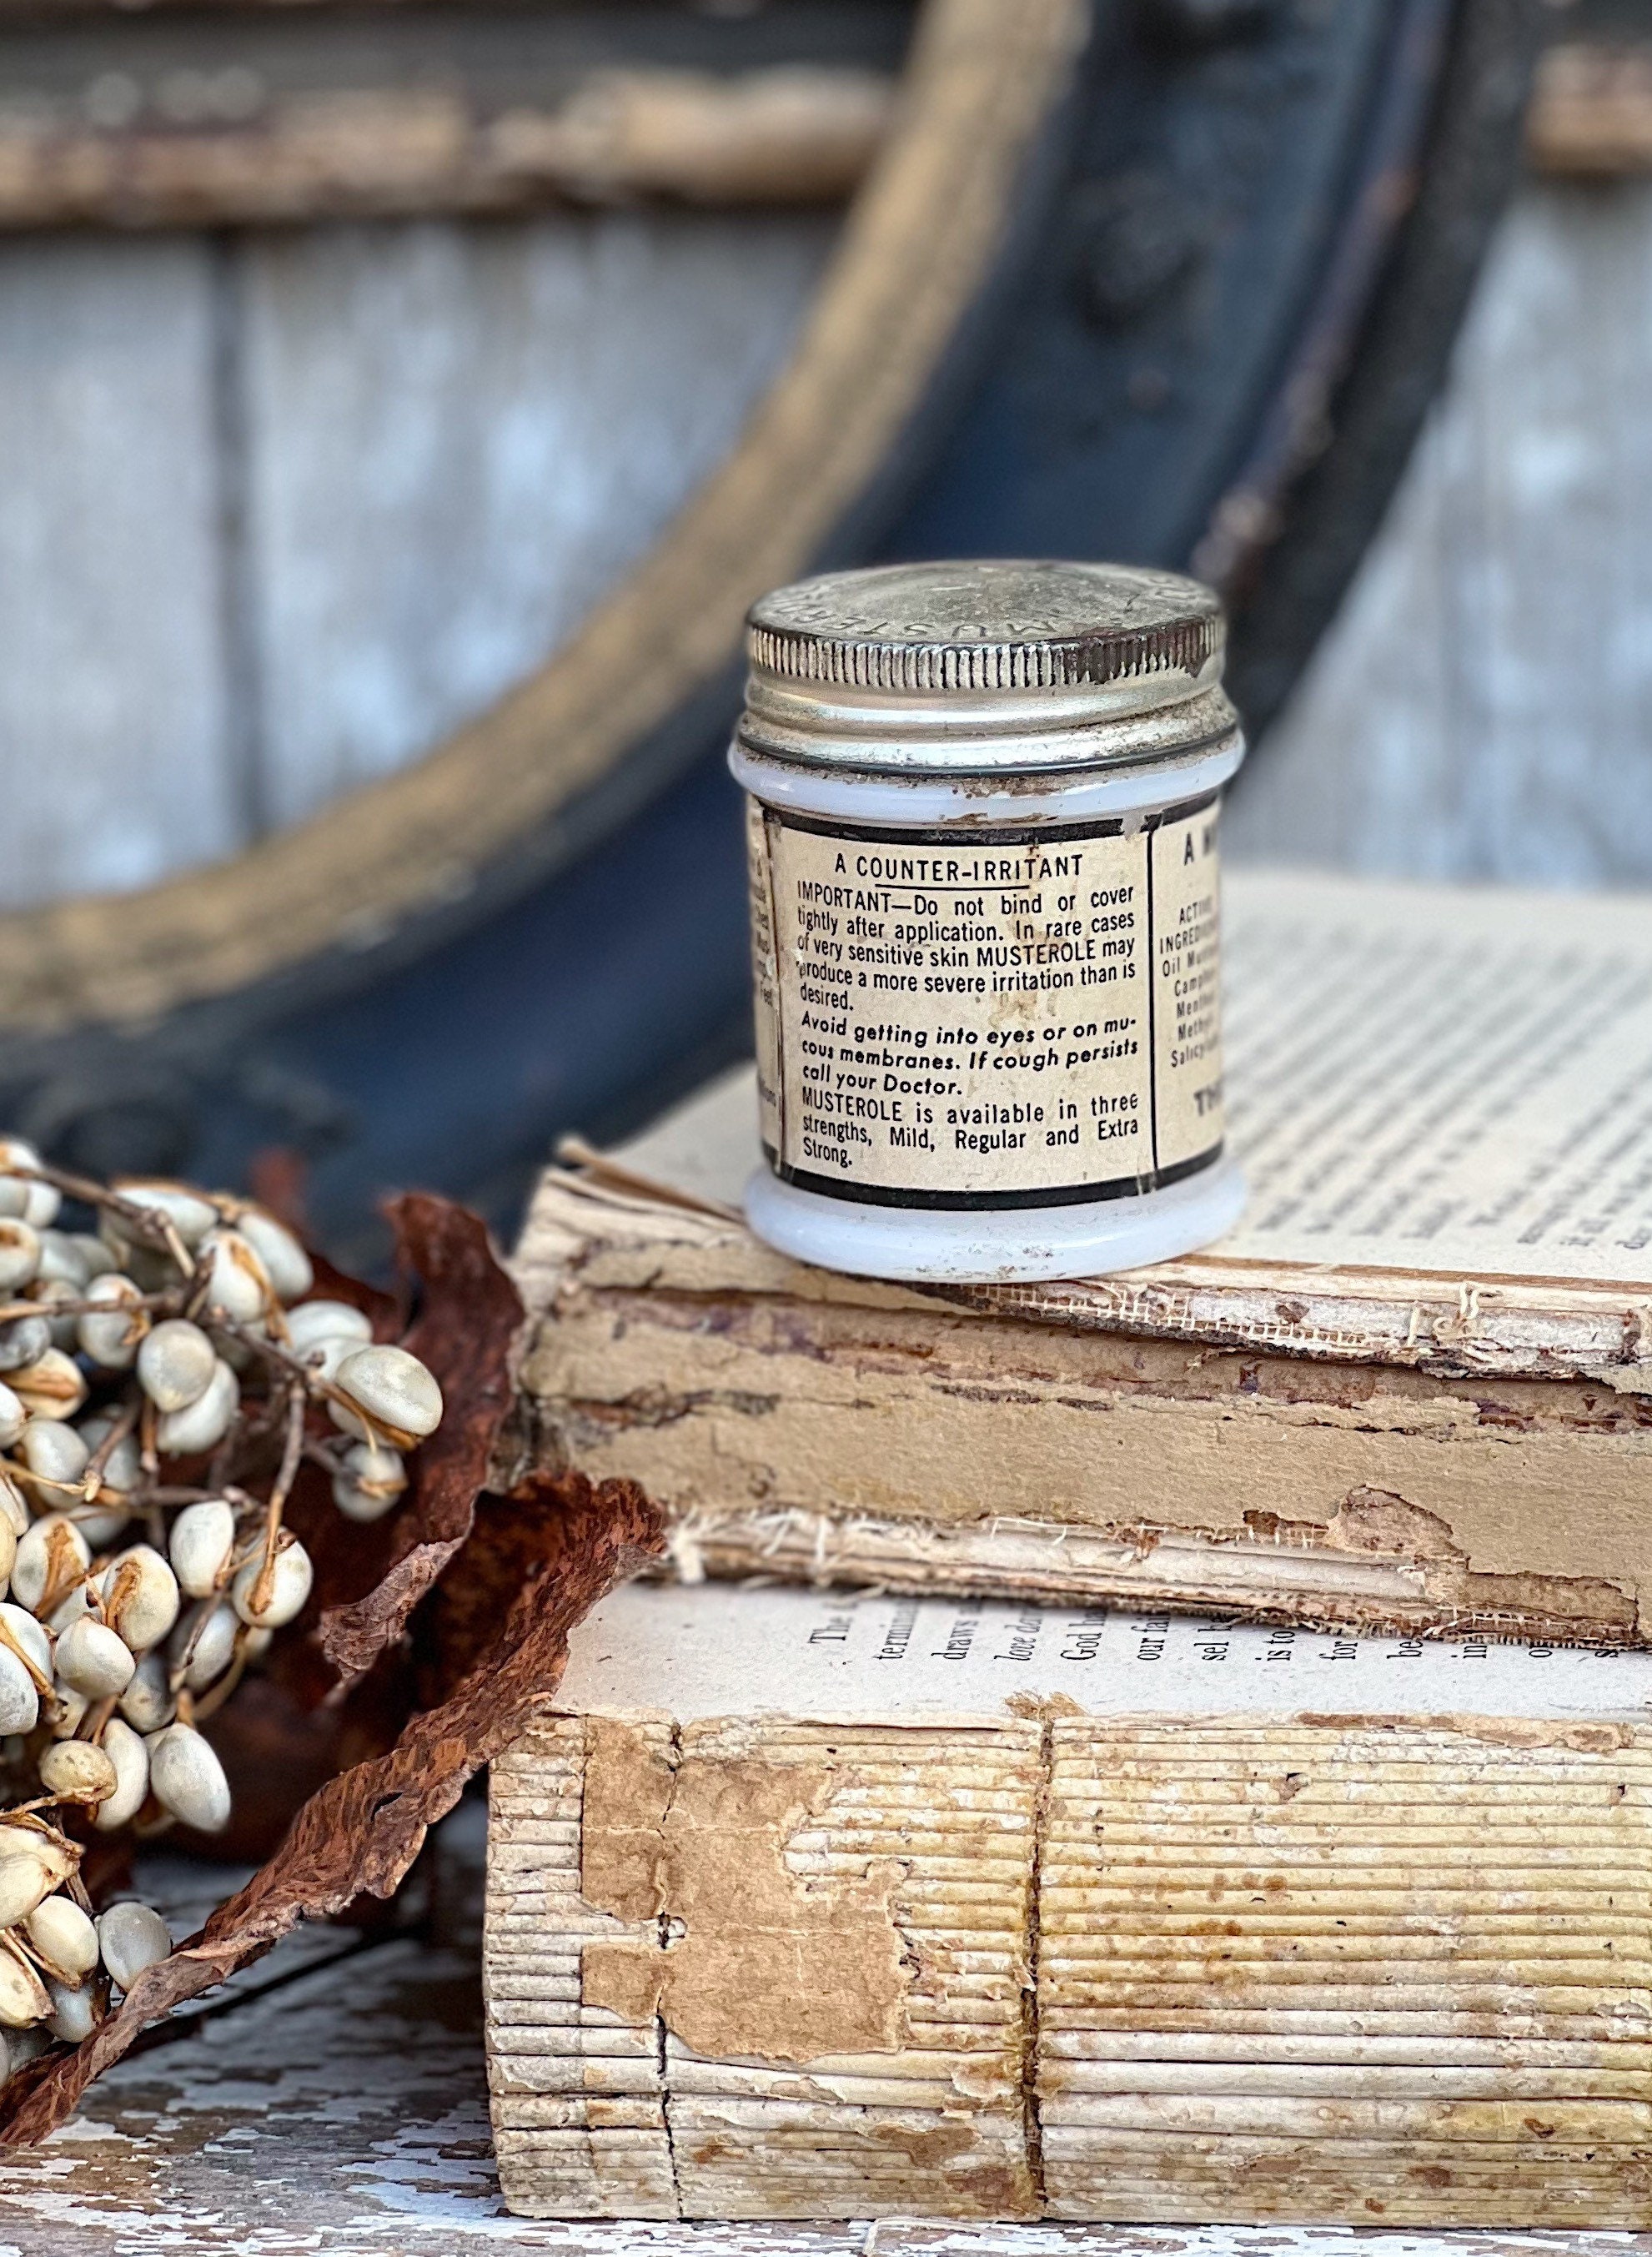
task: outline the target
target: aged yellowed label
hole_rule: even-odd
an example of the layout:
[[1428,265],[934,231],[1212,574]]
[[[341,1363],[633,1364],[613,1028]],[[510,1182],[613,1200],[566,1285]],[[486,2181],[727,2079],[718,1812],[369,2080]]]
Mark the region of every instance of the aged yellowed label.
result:
[[960,838],[957,832],[851,829],[748,803],[758,1065],[764,1143],[782,1177],[812,1190],[882,1204],[979,1207],[1061,1203],[1147,1192],[1211,1162],[1222,1146],[1218,805],[1214,797],[1125,835],[1118,824],[1061,826]]

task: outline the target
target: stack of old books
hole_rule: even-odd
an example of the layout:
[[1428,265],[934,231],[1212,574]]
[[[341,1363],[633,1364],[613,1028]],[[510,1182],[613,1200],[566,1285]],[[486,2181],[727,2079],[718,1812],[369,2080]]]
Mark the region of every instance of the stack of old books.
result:
[[912,2215],[1415,2225],[1652,2226],[1652,907],[1273,877],[1229,888],[1231,1118],[1253,1194],[1242,1228],[1210,1254],[1101,1283],[1011,1288],[890,1286],[797,1267],[753,1241],[733,1205],[755,1150],[751,1087],[736,1076],[618,1159],[545,1177],[518,1258],[539,1322],[526,1375],[546,1459],[636,1477],[671,1513],[676,1582],[623,1591],[582,1629],[554,1715],[495,1769],[487,1969],[496,2135],[507,2198],[540,2214],[704,2218]]

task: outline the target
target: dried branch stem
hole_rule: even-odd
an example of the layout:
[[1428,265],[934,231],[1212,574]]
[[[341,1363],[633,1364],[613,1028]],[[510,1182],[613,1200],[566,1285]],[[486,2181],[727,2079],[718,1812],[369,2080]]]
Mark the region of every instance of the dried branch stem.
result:
[[296,1384],[290,1390],[287,1410],[287,1430],[282,1459],[270,1495],[265,1528],[263,1565],[248,1596],[248,1611],[256,1617],[265,1609],[273,1595],[277,1548],[286,1503],[291,1492],[301,1461],[307,1401],[303,1387]]

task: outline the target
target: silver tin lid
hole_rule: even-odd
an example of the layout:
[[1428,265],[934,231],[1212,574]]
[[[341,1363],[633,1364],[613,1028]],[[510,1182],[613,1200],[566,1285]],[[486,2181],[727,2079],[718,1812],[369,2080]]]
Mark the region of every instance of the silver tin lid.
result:
[[1175,759],[1238,739],[1238,720],[1220,686],[1225,647],[1225,622],[1215,592],[1183,575],[1117,565],[1031,561],[914,562],[822,576],[773,591],[753,606],[747,621],[750,672],[738,742],[752,754],[815,766],[900,772],[993,774]]

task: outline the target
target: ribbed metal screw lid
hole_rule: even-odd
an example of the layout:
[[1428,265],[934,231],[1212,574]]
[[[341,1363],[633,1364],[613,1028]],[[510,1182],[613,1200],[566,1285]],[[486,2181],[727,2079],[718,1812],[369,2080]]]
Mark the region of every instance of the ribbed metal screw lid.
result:
[[823,576],[772,591],[749,614],[747,647],[752,668],[779,680],[907,697],[1072,689],[1140,680],[1153,701],[1210,687],[1220,680],[1226,628],[1218,596],[1198,581],[1163,571],[1097,562],[987,561],[906,563]]

